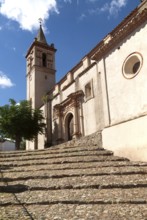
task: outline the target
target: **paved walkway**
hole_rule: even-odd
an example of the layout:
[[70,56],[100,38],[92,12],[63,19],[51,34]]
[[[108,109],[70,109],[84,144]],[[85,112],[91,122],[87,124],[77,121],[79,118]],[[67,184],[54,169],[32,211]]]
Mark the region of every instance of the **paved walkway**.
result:
[[17,220],[103,220],[147,220],[147,163],[131,162],[127,159],[114,156],[112,152],[95,147],[77,147],[57,146],[44,151],[24,152],[9,152],[0,153],[0,203],[0,220],[10,219]]

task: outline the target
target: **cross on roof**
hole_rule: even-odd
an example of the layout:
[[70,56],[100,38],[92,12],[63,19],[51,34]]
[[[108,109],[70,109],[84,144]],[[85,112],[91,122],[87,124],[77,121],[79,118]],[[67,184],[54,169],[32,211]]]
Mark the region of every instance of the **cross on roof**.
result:
[[43,21],[42,18],[41,18],[38,19],[40,24],[41,26]]

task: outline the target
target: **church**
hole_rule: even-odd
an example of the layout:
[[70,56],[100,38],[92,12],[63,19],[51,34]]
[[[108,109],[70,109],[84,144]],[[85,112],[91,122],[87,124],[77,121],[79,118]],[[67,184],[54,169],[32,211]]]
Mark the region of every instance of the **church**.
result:
[[143,0],[134,11],[133,11],[110,33],[87,54],[57,83],[55,80],[56,76],[55,57],[56,49],[54,44],[48,44],[41,25],[39,29],[38,34],[28,51],[26,55],[26,61],[27,71],[26,75],[27,83],[27,100],[30,100],[33,108],[38,108],[42,110],[45,118],[46,127],[44,135],[38,135],[35,141],[27,141],[26,150],[42,149],[54,145],[64,143],[68,141],[81,139],[81,138],[95,134],[100,134],[102,139],[101,146],[112,151],[117,155],[127,157],[133,160],[147,161],[147,0]]

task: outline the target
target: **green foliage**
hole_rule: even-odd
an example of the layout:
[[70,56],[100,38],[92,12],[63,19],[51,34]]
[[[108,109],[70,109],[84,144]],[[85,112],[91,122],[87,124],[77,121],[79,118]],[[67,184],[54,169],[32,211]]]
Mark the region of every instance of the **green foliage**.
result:
[[44,119],[41,110],[37,109],[32,109],[30,102],[24,100],[17,104],[15,100],[11,99],[9,100],[10,104],[11,105],[5,105],[1,107],[0,108],[0,130],[3,135],[16,141],[16,149],[20,148],[20,143],[22,139],[29,140],[34,140],[36,136],[40,133],[40,134],[44,133],[44,129],[45,125],[43,121]]
[[42,100],[44,104],[47,103],[48,97],[47,95],[43,95]]

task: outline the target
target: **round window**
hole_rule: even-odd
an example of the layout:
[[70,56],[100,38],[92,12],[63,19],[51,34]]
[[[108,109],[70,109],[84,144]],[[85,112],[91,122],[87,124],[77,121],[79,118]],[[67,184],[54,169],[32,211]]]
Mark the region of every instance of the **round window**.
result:
[[123,69],[122,67],[123,74],[125,78],[130,79],[136,76],[139,72],[142,66],[143,59],[142,58],[141,54],[137,53],[133,53],[129,55],[126,59],[123,64]]

